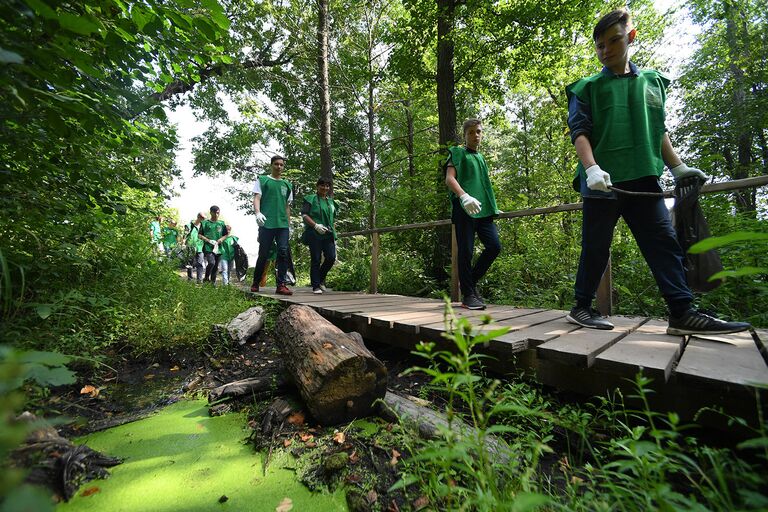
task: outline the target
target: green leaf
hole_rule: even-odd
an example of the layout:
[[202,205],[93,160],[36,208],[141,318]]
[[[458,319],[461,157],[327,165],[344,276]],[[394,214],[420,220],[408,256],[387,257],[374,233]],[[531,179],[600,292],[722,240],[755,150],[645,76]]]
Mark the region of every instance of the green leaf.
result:
[[25,351],[18,354],[17,357],[18,361],[22,363],[32,363],[53,366],[59,366],[67,363],[71,361],[71,357],[57,352],[39,351]]
[[151,18],[151,15],[143,10],[142,8],[134,5],[131,9],[131,17],[134,22],[139,30],[142,31]]
[[513,512],[524,512],[536,509],[550,502],[550,498],[545,495],[536,493],[525,492],[517,495],[514,500],[512,507]]
[[38,315],[41,319],[46,319],[52,314],[52,310],[51,305],[47,304],[41,304],[36,306],[35,310]]
[[60,13],[56,18],[62,28],[81,35],[89,35],[95,32],[99,32],[100,28],[93,18],[67,13]]
[[688,252],[692,254],[698,254],[734,243],[746,241],[757,241],[768,240],[768,233],[750,232],[746,232],[740,231],[717,237],[710,237],[698,242],[689,248]]
[[45,3],[40,0],[25,0],[25,3],[31,8],[39,15],[45,18],[50,19],[57,19],[57,13],[49,6]]
[[23,64],[24,60],[20,55],[14,52],[4,49],[0,47],[0,63],[19,64]]
[[719,279],[724,279],[730,277],[740,277],[754,275],[764,274],[768,273],[768,268],[760,267],[744,267],[739,269],[733,270],[724,270],[716,273],[709,277],[707,281],[715,281]]
[[34,364],[27,367],[26,378],[34,380],[38,384],[45,387],[52,386],[57,386],[69,384],[76,382],[76,374],[65,367],[61,366],[50,368],[47,366]]

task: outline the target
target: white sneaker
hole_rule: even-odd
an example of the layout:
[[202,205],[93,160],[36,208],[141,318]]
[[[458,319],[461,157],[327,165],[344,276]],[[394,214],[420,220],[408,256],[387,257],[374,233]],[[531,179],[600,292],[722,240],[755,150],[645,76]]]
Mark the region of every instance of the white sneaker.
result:
[[321,287],[318,287],[313,289],[313,294],[322,294],[323,292],[323,291]]

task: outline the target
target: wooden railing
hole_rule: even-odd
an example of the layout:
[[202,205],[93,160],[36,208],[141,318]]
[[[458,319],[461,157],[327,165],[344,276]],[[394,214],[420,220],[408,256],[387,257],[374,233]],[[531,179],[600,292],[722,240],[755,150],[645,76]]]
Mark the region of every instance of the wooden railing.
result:
[[[339,233],[338,237],[350,237],[360,235],[371,235],[371,274],[369,293],[377,293],[377,286],[379,271],[379,258],[380,234],[419,229],[428,229],[452,224],[450,219],[376,228]],[[755,177],[704,185],[701,189],[701,194],[707,194],[747,189],[768,185],[768,176]],[[528,209],[505,212],[499,215],[498,219],[507,219],[581,210],[583,202],[546,207]],[[612,286],[611,265],[610,259],[597,292],[596,304],[601,313],[608,315],[612,313],[612,303],[611,292]],[[457,249],[455,231],[452,226],[451,271],[451,300],[456,302],[459,298],[459,292],[457,266]],[[664,196],[668,198],[673,197],[674,189],[664,190]]]

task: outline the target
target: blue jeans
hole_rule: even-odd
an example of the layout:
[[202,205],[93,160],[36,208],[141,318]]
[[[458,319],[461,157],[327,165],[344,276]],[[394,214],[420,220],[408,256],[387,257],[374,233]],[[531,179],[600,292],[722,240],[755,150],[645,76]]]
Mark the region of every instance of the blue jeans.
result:
[[[191,266],[195,269],[197,282],[202,282],[205,268],[205,263],[204,256],[202,252],[196,252],[191,262]],[[192,269],[188,267],[187,271],[188,279],[191,280],[192,278]]]
[[687,284],[684,266],[684,254],[678,242],[663,197],[640,197],[617,194],[617,199],[601,199],[585,197],[583,201],[582,247],[575,287],[575,297],[578,305],[591,304],[608,261],[613,234],[619,217],[623,217],[649,266],[661,292],[672,312],[686,311],[693,299],[693,295]]
[[318,288],[324,282],[329,271],[335,262],[336,258],[336,250],[334,236],[319,236],[313,232],[306,233],[306,239],[309,248],[311,261],[310,274],[311,285],[313,289]]
[[[486,217],[477,219],[469,216],[463,209],[458,199],[453,199],[452,222],[455,227],[458,253],[458,274],[462,296],[476,294],[476,284],[486,273],[495,259],[500,254],[501,246],[497,228],[493,221],[494,217]],[[483,245],[483,249],[474,266],[472,264],[474,249],[475,233]]]
[[259,252],[254,272],[253,286],[258,286],[265,267],[268,261],[268,257],[273,243],[276,241],[277,245],[277,257],[276,261],[277,269],[277,286],[285,284],[288,259],[288,252],[289,232],[288,228],[272,228],[260,227],[258,231]]

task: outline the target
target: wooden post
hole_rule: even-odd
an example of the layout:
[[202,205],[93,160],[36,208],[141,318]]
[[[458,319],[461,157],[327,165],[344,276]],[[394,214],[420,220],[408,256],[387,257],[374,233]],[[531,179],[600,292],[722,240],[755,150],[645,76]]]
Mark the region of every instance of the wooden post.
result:
[[460,300],[459,293],[458,264],[458,252],[455,228],[455,225],[451,224],[451,272],[450,293],[451,301],[456,302]]
[[370,279],[369,294],[377,294],[377,287],[379,268],[379,235],[378,231],[371,234],[372,245],[371,258],[371,266]]
[[605,316],[610,316],[612,313],[612,281],[611,258],[609,257],[606,268],[599,284],[596,295],[597,308],[600,313]]

